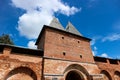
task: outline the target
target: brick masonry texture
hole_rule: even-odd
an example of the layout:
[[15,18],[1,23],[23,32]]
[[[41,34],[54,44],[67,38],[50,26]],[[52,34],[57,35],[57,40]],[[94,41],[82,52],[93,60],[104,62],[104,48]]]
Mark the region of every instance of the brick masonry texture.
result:
[[[80,37],[69,34],[69,35],[66,33],[64,33],[52,30],[53,29],[46,29],[45,42],[45,50],[44,48],[45,52],[44,55],[47,56],[55,58],[59,58],[63,59],[63,58],[68,60],[72,60],[86,62],[94,62],[92,54],[90,47],[90,45],[89,41],[84,39]],[[65,52],[65,56],[64,54]]]
[[44,27],[38,39],[36,44],[37,44],[38,49],[27,49],[25,48],[8,45],[0,45],[0,80],[120,80],[120,60],[98,57],[93,56],[92,53],[90,45],[90,39],[67,32],[62,30],[56,29],[50,27],[44,26]]
[[[9,50],[11,51],[11,48],[6,49],[6,47],[3,55],[2,53],[0,56],[0,80],[41,80],[41,75],[42,65],[41,67],[42,63],[42,58],[35,57],[23,55],[19,55],[16,53],[17,54],[9,53],[8,49]],[[6,53],[7,51],[7,55]]]

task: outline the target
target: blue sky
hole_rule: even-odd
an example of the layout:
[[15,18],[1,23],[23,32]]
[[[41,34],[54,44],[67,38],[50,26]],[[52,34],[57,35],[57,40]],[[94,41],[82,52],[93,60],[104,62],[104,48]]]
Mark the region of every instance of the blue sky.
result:
[[48,25],[54,16],[58,18],[62,25],[65,27],[69,21],[77,28],[79,32],[83,34],[84,36],[92,39],[91,46],[92,50],[94,55],[99,56],[114,58],[119,58],[120,60],[120,0],[43,0],[42,2],[39,0],[0,0],[0,6],[1,4],[0,11],[0,35],[5,34],[10,34],[10,35],[14,42],[17,46],[22,46],[31,48],[35,48],[34,44],[39,33],[41,31],[42,25],[46,24]]

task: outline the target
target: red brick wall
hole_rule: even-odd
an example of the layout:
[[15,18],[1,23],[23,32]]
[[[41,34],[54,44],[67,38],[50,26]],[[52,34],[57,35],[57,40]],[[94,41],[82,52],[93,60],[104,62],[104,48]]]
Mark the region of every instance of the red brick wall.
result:
[[[12,48],[6,49],[5,47],[4,52],[4,53],[0,55],[0,80],[7,80],[5,79],[11,80],[15,80],[19,78],[20,79],[22,75],[24,78],[24,79],[22,77],[22,80],[27,80],[29,79],[31,80],[33,78],[35,78],[31,76],[36,75],[36,78],[38,78],[33,80],[41,80],[42,72],[42,58],[40,57],[38,57],[26,55],[16,53],[12,53],[9,51],[11,51],[10,49]],[[29,72],[29,71],[33,74],[28,74]],[[13,75],[11,75],[11,70],[12,72]],[[18,71],[23,71],[22,73]],[[34,71],[34,75],[33,73]],[[19,69],[16,69],[17,68]]]
[[[83,72],[83,74],[88,73],[90,75],[95,74],[99,74],[100,72],[96,64],[88,63],[84,63],[76,62],[72,61],[74,62],[61,60],[49,59],[45,59],[44,62],[44,74],[45,80],[52,80],[52,78],[56,77],[57,78],[61,78],[58,80],[61,80],[63,77],[63,80],[65,80],[67,72],[74,69],[79,70]],[[84,70],[85,68],[85,72]]]
[[[96,63],[101,71],[105,70],[106,71],[107,71],[113,80],[116,80],[114,79],[115,73],[116,71],[120,72],[120,64],[119,63],[117,64],[113,64],[109,63],[109,61],[108,59],[106,63],[104,62],[96,62]],[[120,75],[120,73],[118,74]],[[120,76],[119,77],[120,80]]]
[[90,42],[88,40],[84,39],[81,37],[80,37],[70,34],[56,30],[50,29],[51,28],[46,28],[45,33],[45,42],[44,51],[44,55],[47,57],[58,58],[70,60],[85,62],[94,62],[93,57],[90,46]]
[[[70,61],[57,60],[49,59],[45,59],[44,62],[45,60],[44,65],[44,73],[47,74],[63,74],[65,72],[66,68],[70,66],[71,65],[79,65],[85,68],[89,74],[98,74],[100,72],[96,64],[88,63],[72,62]],[[75,67],[76,69],[76,66]]]

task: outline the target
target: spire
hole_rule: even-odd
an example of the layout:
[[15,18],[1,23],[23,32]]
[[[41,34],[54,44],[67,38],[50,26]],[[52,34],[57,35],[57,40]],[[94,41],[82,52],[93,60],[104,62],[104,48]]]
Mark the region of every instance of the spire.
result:
[[82,34],[70,23],[72,22],[68,22],[67,26],[66,27],[66,31],[67,31],[71,33],[76,34],[82,36]]
[[58,19],[54,17],[50,24],[49,25],[49,26],[59,29],[64,30],[63,26],[61,24]]

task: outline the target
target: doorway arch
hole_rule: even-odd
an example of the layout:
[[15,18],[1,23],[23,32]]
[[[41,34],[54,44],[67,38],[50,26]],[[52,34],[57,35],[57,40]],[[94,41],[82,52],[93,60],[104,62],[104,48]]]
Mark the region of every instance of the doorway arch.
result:
[[84,78],[82,74],[78,71],[74,70],[72,70],[68,72],[65,78],[65,80],[84,80]]
[[4,80],[37,80],[37,77],[34,71],[27,67],[19,67],[14,69],[8,73]]
[[78,64],[74,64],[70,65],[66,68],[64,72],[65,74],[65,80],[90,80],[90,78],[89,74],[86,69],[82,66]]
[[115,71],[114,76],[114,80],[120,80],[120,72],[119,71]]
[[112,80],[112,78],[110,74],[108,74],[110,73],[105,70],[102,70],[101,73],[103,75],[103,79],[106,80]]

